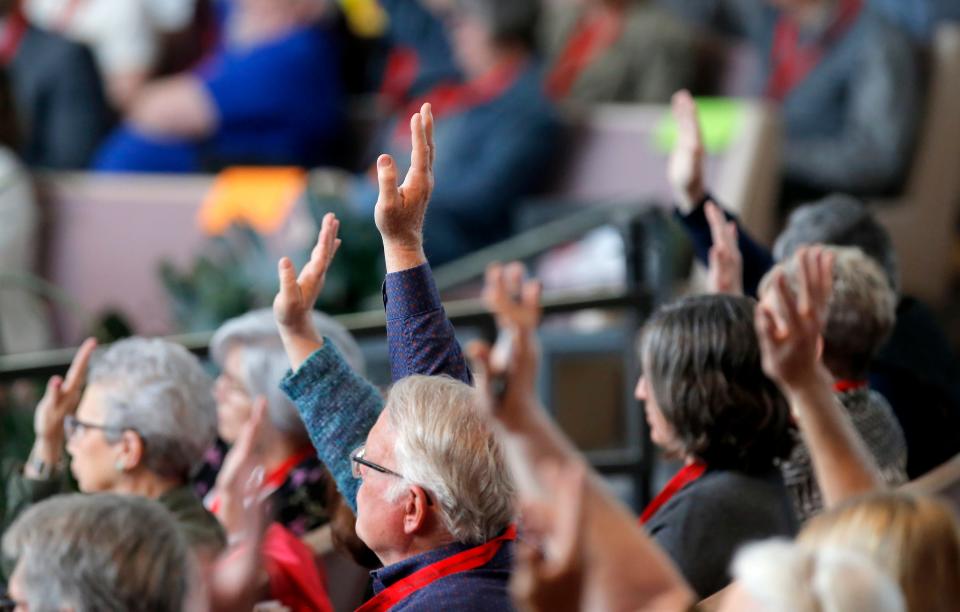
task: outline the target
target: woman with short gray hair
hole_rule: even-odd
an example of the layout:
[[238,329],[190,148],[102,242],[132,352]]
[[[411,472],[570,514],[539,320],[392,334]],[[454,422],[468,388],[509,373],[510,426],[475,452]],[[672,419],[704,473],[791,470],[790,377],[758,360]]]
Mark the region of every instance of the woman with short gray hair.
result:
[[11,601],[20,609],[42,612],[50,610],[71,610],[75,612],[123,612],[131,610],[149,610],[153,612],[176,612],[184,609],[191,583],[188,548],[171,514],[156,502],[138,496],[105,494],[85,495],[74,494],[53,497],[35,505],[21,515],[3,537],[3,552],[17,561],[9,586]]
[[[290,367],[271,309],[260,309],[227,321],[216,332],[210,343],[210,355],[221,370],[214,387],[220,438],[230,446],[235,443],[243,427],[252,417],[255,398],[262,397],[266,400],[266,416],[260,428],[260,444],[265,475],[264,481],[274,519],[299,537],[318,530],[314,536],[327,545],[341,545],[362,564],[373,563],[372,555],[356,536],[352,512],[345,506],[327,469],[317,457],[298,412],[278,386]],[[336,345],[352,368],[361,372],[366,368],[360,347],[347,330],[330,316],[314,311],[312,317],[316,328]],[[208,452],[206,472],[218,472],[224,456]],[[215,513],[219,512],[219,493],[214,489],[205,495],[205,505]]]
[[216,418],[210,380],[197,359],[182,346],[160,339],[130,338],[115,343],[93,362],[87,388],[80,395],[95,343],[88,341],[81,347],[65,379],[54,377],[36,410],[35,425],[36,442],[22,474],[14,474],[8,486],[8,521],[30,504],[70,488],[64,467],[64,442],[70,457],[69,469],[83,493],[108,492],[130,494],[156,500],[173,514],[185,538],[202,560],[210,559],[226,545],[223,531],[215,517],[205,509],[188,482],[216,435]]

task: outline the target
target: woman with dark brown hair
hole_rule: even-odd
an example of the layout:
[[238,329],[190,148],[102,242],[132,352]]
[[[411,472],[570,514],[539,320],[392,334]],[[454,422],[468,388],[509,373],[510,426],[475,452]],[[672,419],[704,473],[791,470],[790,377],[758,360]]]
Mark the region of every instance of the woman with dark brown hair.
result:
[[684,461],[684,466],[645,510],[641,519],[659,545],[668,553],[701,598],[712,594],[730,582],[727,569],[737,547],[750,541],[771,537],[793,535],[797,527],[791,501],[776,463],[791,451],[788,404],[776,386],[762,371],[760,348],[754,326],[755,300],[727,295],[691,297],[661,308],[645,327],[640,348],[643,371],[635,395],[644,402],[653,442],[669,454]]

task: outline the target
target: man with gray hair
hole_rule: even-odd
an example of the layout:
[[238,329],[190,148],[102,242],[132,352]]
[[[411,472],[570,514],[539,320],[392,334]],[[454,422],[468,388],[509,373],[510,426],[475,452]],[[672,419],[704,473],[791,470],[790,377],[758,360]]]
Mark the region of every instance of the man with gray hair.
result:
[[3,536],[3,553],[18,560],[10,581],[8,603],[20,610],[43,612],[55,610],[71,610],[75,612],[124,612],[132,610],[149,610],[153,612],[177,612],[184,609],[191,586],[191,564],[186,543],[170,513],[156,502],[135,496],[107,494],[84,495],[74,494],[54,497],[30,507]]
[[298,279],[289,258],[279,262],[280,288],[273,308],[293,371],[282,385],[298,408],[319,456],[332,472],[345,499],[357,513],[357,533],[385,565],[373,573],[374,597],[359,610],[433,610],[445,607],[480,611],[513,609],[507,590],[515,531],[512,527],[514,490],[501,449],[479,405],[476,392],[463,381],[444,376],[406,375],[415,372],[435,374],[445,370],[468,379],[463,359],[431,283],[417,282],[430,276],[422,246],[423,220],[432,187],[433,121],[428,104],[411,121],[413,148],[411,170],[398,190],[396,167],[386,155],[378,163],[380,195],[376,205],[376,222],[383,238],[388,273],[387,284],[388,335],[395,379],[404,376],[392,387],[385,406],[377,390],[348,368],[334,346],[315,333],[309,314],[323,286],[324,276],[338,245],[338,222],[332,213],[325,216],[317,245]]

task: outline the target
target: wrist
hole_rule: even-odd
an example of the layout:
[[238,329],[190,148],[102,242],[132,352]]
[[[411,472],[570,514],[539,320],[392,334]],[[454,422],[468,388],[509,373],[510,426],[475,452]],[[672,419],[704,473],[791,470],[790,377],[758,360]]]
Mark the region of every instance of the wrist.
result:
[[55,441],[39,438],[34,443],[23,470],[24,476],[28,478],[46,480],[59,470],[63,454],[62,441]]
[[784,381],[785,393],[788,397],[808,397],[814,394],[818,394],[825,390],[832,391],[832,378],[823,366],[819,363],[810,368],[806,369],[794,376],[788,381]]
[[420,266],[427,262],[427,259],[423,247],[422,240],[410,241],[394,241],[385,239],[383,242],[384,248],[384,254],[387,273],[397,272]]

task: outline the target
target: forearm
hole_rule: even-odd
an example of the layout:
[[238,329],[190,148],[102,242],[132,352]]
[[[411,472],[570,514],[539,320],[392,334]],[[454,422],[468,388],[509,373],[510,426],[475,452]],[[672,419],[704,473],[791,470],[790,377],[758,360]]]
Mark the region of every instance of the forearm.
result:
[[787,396],[805,442],[810,452],[816,479],[828,507],[855,495],[883,488],[884,484],[879,468],[833,392],[829,375],[821,367],[817,372],[809,376],[806,381],[787,390]]
[[351,370],[333,344],[325,341],[321,348],[307,358],[281,382],[281,387],[297,408],[320,459],[330,471],[342,496],[352,510],[356,513],[356,497],[359,481],[353,477],[349,453],[365,443],[367,434],[383,409],[383,401],[375,387]]
[[[396,381],[413,374],[428,375],[440,375],[445,374],[469,384],[472,379],[452,324],[445,313],[429,266],[424,260],[420,265],[387,275],[384,285],[384,299],[387,322],[387,336],[392,377]],[[415,262],[417,258],[410,258],[409,263]]]

